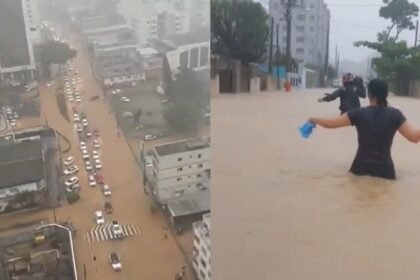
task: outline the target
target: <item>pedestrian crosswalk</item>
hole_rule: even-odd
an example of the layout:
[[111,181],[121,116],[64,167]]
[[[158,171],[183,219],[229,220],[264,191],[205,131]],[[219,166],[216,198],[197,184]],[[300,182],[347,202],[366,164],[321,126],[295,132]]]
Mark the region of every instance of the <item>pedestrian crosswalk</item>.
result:
[[[118,239],[113,233],[112,228],[112,224],[113,223],[109,222],[108,223],[97,225],[85,234],[85,240],[90,243],[95,242],[99,242],[109,240]],[[123,234],[123,238],[131,236],[139,235],[141,234],[141,230],[140,229],[137,225],[129,224],[123,225],[125,224],[120,224]]]

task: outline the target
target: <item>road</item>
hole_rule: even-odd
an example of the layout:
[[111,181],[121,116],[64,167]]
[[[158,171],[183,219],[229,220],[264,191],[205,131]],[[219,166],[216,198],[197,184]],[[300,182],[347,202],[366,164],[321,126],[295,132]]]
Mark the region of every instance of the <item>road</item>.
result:
[[[90,128],[99,129],[101,138],[101,158],[105,180],[112,190],[112,201],[114,212],[111,217],[105,216],[107,223],[115,219],[133,234],[121,241],[107,240],[96,242],[92,239],[106,239],[106,230],[92,231],[95,225],[94,216],[95,210],[103,210],[104,198],[99,187],[88,187],[87,181],[74,124],[65,120],[58,110],[55,95],[55,86],[51,87],[41,86],[41,99],[42,117],[46,119],[50,126],[58,130],[72,142],[72,150],[68,153],[76,158],[76,163],[81,170],[78,175],[81,181],[81,200],[73,205],[66,205],[56,210],[58,220],[69,220],[76,226],[78,231],[75,240],[76,256],[80,279],[84,279],[83,267],[86,267],[87,279],[173,279],[175,274],[185,265],[183,257],[171,235],[165,240],[165,219],[159,214],[151,215],[148,202],[143,192],[142,176],[122,134],[118,138],[116,121],[111,113],[107,104],[100,100],[96,101],[89,101],[89,96],[101,94],[101,89],[92,75],[88,59],[83,50],[79,49],[79,53],[73,64],[78,71],[83,83],[83,109],[86,113]],[[123,271],[119,273],[113,272],[107,258],[110,252],[116,251],[122,259]],[[73,46],[80,47],[80,43],[76,38],[72,38]],[[191,279],[188,271],[185,279]]]

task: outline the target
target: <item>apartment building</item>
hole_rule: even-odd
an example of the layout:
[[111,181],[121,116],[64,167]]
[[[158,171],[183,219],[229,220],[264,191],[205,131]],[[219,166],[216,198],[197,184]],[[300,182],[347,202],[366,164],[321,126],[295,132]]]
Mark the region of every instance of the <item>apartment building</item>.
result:
[[[292,21],[291,46],[292,56],[299,62],[307,63],[322,67],[328,54],[328,47],[327,43],[330,17],[330,12],[323,0],[302,0],[298,7],[295,7],[292,12]],[[285,19],[285,10],[281,0],[269,0],[268,11],[269,15],[274,19],[274,33],[276,36],[276,26],[279,25],[279,47],[282,53],[286,53],[287,39],[287,27]],[[274,37],[274,51],[276,48],[275,35]]]
[[24,5],[23,3],[24,8],[23,9],[30,32],[29,32],[31,40],[34,45],[37,45],[41,43],[41,21],[40,16],[39,5],[38,0],[23,0]]
[[207,28],[210,26],[210,0],[121,0],[118,7],[118,11],[137,32],[140,42],[140,47],[150,47],[152,40],[165,37],[188,33],[196,29]]
[[203,220],[193,223],[193,232],[194,236],[193,243],[194,241],[193,257],[193,267],[196,274],[198,280],[211,280],[211,263],[210,265],[211,257],[211,252],[210,229],[210,213],[203,215]]
[[22,81],[34,78],[35,65],[34,50],[33,44],[39,42],[40,38],[39,23],[39,12],[37,8],[37,0],[2,0],[0,3],[0,81]]
[[172,199],[197,193],[207,189],[209,187],[210,165],[210,147],[208,142],[196,139],[189,139],[176,142],[155,146],[153,150],[153,166],[148,177],[148,181],[151,190],[156,201],[162,204],[166,203]]

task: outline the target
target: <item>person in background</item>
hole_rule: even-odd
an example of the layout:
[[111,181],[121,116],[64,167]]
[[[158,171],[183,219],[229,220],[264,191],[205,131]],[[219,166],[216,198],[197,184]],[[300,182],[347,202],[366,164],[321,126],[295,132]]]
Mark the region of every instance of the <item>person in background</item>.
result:
[[331,118],[308,118],[310,123],[326,128],[337,128],[351,126],[355,126],[358,134],[358,147],[357,152],[350,169],[350,172],[358,176],[367,175],[394,180],[396,176],[393,161],[391,155],[391,149],[396,130],[410,142],[417,143],[420,141],[420,129],[414,129],[408,122],[403,114],[399,109],[388,106],[387,95],[388,97],[388,87],[385,81],[378,79],[372,79],[368,85],[368,94],[370,105],[366,107],[351,110],[337,117]]
[[359,108],[361,107],[359,97],[365,98],[366,96],[365,90],[362,91],[360,86],[355,83],[353,75],[350,73],[346,73],[348,74],[343,75],[342,82],[343,82],[343,86],[329,95],[327,92],[323,98],[318,99],[319,102],[329,102],[333,101],[338,98],[340,98],[340,104],[339,109],[342,115],[343,114],[352,109]]

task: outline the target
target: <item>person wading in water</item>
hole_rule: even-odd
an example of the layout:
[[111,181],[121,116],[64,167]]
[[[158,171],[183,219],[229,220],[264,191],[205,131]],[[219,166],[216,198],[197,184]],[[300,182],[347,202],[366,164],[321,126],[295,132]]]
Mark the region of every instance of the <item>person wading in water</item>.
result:
[[403,114],[399,109],[388,106],[387,95],[388,97],[388,87],[385,81],[378,79],[372,79],[368,85],[368,94],[370,105],[366,107],[351,110],[335,118],[308,118],[310,123],[326,128],[337,128],[351,126],[356,126],[358,137],[358,149],[355,157],[350,169],[350,172],[356,175],[368,175],[392,180],[396,179],[395,171],[393,161],[391,155],[391,148],[396,131],[397,131],[409,141],[415,143],[420,142],[420,129],[414,129],[408,122]]
[[344,74],[342,80],[343,86],[339,89],[330,94],[326,93],[324,97],[317,100],[320,102],[329,102],[333,101],[338,98],[340,98],[340,104],[339,109],[342,115],[343,114],[352,109],[359,108],[361,107],[359,97],[366,98],[366,93],[363,84],[360,87],[360,78],[354,79],[353,75],[350,73]]

